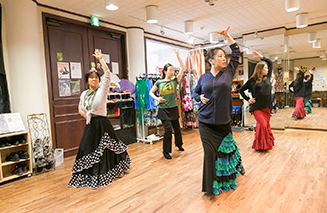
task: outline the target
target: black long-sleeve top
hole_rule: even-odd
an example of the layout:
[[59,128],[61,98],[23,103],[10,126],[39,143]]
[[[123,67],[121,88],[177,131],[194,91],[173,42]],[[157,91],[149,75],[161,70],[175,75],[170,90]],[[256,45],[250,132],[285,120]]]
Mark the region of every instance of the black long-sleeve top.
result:
[[305,86],[305,96],[313,94],[312,93],[312,86],[313,78],[313,74],[310,74],[311,76],[309,81],[304,82]]
[[198,112],[198,120],[203,123],[220,125],[229,123],[231,120],[232,98],[231,95],[231,88],[234,74],[239,64],[240,50],[238,45],[235,43],[230,46],[232,53],[230,57],[230,61],[226,68],[222,70],[215,76],[210,72],[206,73],[201,76],[195,89],[194,88],[193,97],[196,101],[200,101],[200,95],[204,93],[204,97],[210,100],[204,105],[201,101]]
[[258,83],[252,78],[251,78],[241,87],[240,92],[243,98],[247,101],[251,98],[244,93],[244,91],[248,90],[250,91],[253,98],[255,98],[255,103],[251,104],[250,103],[250,107],[249,111],[252,112],[255,110],[258,110],[266,108],[271,108],[271,84],[270,79],[272,74],[273,62],[269,59],[265,57],[264,56],[261,60],[267,62],[268,68],[268,72],[266,76],[266,80]]
[[[293,97],[301,97],[303,98],[305,94],[305,88],[303,80],[304,80],[304,72],[301,70],[298,71],[301,73],[301,77],[299,79],[295,80],[289,85],[289,89],[291,93],[295,93],[293,95]],[[294,91],[291,89],[292,87],[294,90]]]

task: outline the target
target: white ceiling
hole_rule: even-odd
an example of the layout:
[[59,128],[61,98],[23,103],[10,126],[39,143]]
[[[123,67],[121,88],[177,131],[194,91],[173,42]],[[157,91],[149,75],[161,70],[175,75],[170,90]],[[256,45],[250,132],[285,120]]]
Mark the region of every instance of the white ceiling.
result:
[[[270,56],[278,55],[283,56],[284,35],[282,33],[276,34],[270,29],[286,27],[285,33],[293,29],[292,33],[289,37],[290,55],[291,59],[296,58],[311,57],[318,56],[320,50],[327,50],[327,0],[301,0],[300,9],[294,12],[285,12],[285,0],[220,0],[216,1],[214,6],[210,6],[203,0],[115,0],[119,8],[117,11],[109,11],[105,9],[104,4],[105,0],[37,0],[38,3],[80,14],[91,17],[92,15],[96,16],[101,20],[126,27],[135,26],[141,27],[147,32],[154,34],[160,35],[160,29],[163,28],[165,32],[164,37],[172,38],[184,42],[188,42],[188,36],[184,34],[184,21],[189,20],[194,21],[194,37],[196,46],[209,42],[209,32],[218,31],[230,26],[230,34],[235,38],[241,38],[237,42],[246,46],[266,53]],[[304,12],[307,12],[309,17],[309,32],[312,25],[314,30],[318,32],[318,37],[321,38],[321,49],[313,49],[311,44],[307,43],[307,34],[306,30],[300,29],[296,30],[296,14]],[[150,24],[146,22],[146,5],[158,5],[158,24]],[[249,36],[257,31],[259,36],[256,38]],[[259,33],[266,30],[264,38]],[[270,36],[268,32],[272,32]]]

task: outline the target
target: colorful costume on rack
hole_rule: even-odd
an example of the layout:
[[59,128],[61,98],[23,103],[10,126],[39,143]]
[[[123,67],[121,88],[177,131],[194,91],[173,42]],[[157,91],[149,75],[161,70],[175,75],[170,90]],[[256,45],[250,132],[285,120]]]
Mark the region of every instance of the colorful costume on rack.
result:
[[266,79],[258,83],[251,77],[240,89],[240,93],[245,100],[249,101],[250,97],[247,96],[244,92],[245,90],[249,90],[253,98],[255,98],[255,103],[250,104],[250,111],[254,116],[257,122],[256,127],[255,134],[255,138],[253,142],[252,148],[256,150],[268,150],[273,148],[274,144],[274,137],[271,131],[270,125],[271,109],[272,105],[271,98],[271,84],[270,80],[272,73],[273,62],[269,59],[265,57],[261,59],[268,64],[268,73],[265,77]]
[[78,152],[72,170],[72,176],[67,186],[80,187],[82,188],[87,187],[94,189],[100,187],[104,187],[113,182],[116,177],[121,177],[130,169],[131,161],[126,151],[127,147],[122,141],[118,139],[113,128],[111,123],[107,117],[106,104],[110,81],[110,72],[107,70],[102,78],[101,86],[95,91],[87,90],[81,94],[79,106],[83,109],[87,117],[85,130],[80,143]]
[[201,101],[200,95],[203,94],[210,100],[205,104],[201,102],[198,112],[199,129],[204,151],[203,180],[202,187],[202,191],[208,193],[206,195],[219,194],[223,191],[228,191],[236,188],[236,179],[240,174],[243,165],[237,144],[233,138],[231,126],[231,110],[232,106],[231,87],[234,74],[239,63],[240,51],[237,43],[230,45],[232,52],[230,58],[230,62],[226,68],[227,69],[222,70],[215,76],[210,72],[207,73],[201,76],[195,89],[192,97],[197,101]]

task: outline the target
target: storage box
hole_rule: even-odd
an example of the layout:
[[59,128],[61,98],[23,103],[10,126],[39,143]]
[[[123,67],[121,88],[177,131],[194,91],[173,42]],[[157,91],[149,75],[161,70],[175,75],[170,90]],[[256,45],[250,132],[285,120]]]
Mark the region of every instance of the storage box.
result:
[[319,107],[319,103],[312,103],[312,106],[315,107]]
[[55,167],[59,166],[62,162],[63,164],[64,158],[64,149],[62,148],[57,148],[59,149],[55,149],[54,155],[55,163]]

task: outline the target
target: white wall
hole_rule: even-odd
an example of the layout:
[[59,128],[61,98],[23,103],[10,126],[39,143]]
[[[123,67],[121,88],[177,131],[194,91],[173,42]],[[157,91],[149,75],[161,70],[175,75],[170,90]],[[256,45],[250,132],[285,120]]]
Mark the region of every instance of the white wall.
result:
[[42,34],[39,29],[40,23],[37,11],[38,11],[37,6],[33,1],[9,0],[3,0],[1,1],[3,8],[3,37],[5,66],[12,112],[19,112],[27,128],[27,115],[34,113],[45,113],[49,114],[49,108],[44,56],[44,51],[42,46],[43,38]]
[[164,43],[148,39],[146,39],[147,55],[147,69],[148,73],[159,73],[156,68],[159,67],[159,68],[163,68],[165,64],[169,63],[173,65],[175,67],[179,67],[180,69],[180,65],[175,53],[172,48],[178,49],[180,57],[183,61],[185,63],[187,55],[189,51],[187,48],[183,48],[175,45]]

